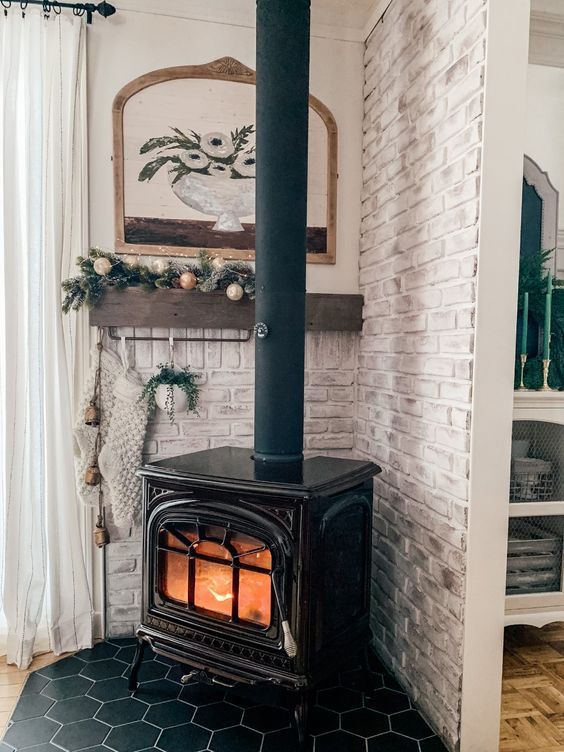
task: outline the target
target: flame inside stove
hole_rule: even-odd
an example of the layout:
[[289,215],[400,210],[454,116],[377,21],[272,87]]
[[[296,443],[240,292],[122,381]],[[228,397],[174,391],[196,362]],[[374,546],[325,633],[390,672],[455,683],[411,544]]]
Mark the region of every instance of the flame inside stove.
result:
[[[232,544],[240,554],[239,559],[241,566],[235,571],[230,553],[225,547],[214,541],[205,540],[196,542],[193,547],[194,555],[189,554],[187,545],[183,551],[178,543],[167,531],[163,530],[163,540],[168,550],[159,550],[159,578],[161,595],[166,599],[185,605],[189,604],[190,592],[189,581],[192,571],[194,576],[193,599],[192,606],[197,610],[230,620],[236,617],[241,621],[267,628],[271,622],[271,575],[272,561],[270,551],[259,541],[236,533]],[[183,530],[185,538],[194,541],[195,537]],[[195,559],[193,568],[189,567],[189,558]],[[173,546],[179,550],[170,550]]]

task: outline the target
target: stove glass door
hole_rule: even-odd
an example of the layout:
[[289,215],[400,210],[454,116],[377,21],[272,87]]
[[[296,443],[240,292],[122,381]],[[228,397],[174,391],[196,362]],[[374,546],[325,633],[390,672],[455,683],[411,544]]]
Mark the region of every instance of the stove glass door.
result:
[[219,619],[264,629],[270,627],[272,614],[272,553],[265,542],[241,532],[221,527],[174,521],[162,523],[158,535],[158,551],[157,562],[159,595],[166,602]]

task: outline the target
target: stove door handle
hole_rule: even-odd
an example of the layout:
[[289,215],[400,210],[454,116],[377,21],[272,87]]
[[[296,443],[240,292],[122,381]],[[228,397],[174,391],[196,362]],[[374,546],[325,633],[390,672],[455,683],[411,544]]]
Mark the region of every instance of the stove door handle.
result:
[[216,677],[215,675],[211,677],[211,682],[214,684],[219,685],[223,687],[229,688],[233,688],[236,686],[236,682],[231,683],[227,681],[220,680],[217,675]]

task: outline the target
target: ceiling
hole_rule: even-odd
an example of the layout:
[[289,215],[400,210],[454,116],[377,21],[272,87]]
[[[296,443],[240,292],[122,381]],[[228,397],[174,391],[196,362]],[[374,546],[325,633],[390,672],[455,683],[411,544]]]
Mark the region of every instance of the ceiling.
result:
[[[364,40],[388,4],[390,0],[312,0],[312,30],[314,35],[333,37],[358,41]],[[158,11],[154,0],[122,0],[117,3],[119,10],[134,12],[167,15],[234,24],[244,26],[254,26],[256,0],[158,0]]]

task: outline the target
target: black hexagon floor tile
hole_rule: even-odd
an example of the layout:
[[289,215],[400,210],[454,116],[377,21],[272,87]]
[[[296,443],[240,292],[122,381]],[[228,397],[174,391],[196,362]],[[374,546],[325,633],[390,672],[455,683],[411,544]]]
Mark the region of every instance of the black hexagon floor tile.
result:
[[192,723],[165,729],[162,733],[159,739],[159,748],[165,752],[200,752],[207,749],[209,741],[211,737],[211,732]]
[[89,682],[90,686],[87,692],[88,696],[92,697],[103,702],[125,698],[130,696],[127,679],[122,677],[109,679],[95,682]]
[[[230,690],[195,682],[182,686],[179,680],[189,669],[148,651],[140,673],[141,682],[136,693],[129,692],[126,676],[136,641],[112,639],[31,674],[12,717],[4,742],[0,742],[0,752],[191,752],[293,752],[297,747],[296,733],[290,726],[290,715],[282,697],[277,708],[266,705],[275,699],[253,688],[240,686]],[[319,688],[316,705],[311,709],[307,752],[443,752],[445,748],[409,701],[397,683],[374,656],[371,660],[372,671],[365,677],[357,667],[329,678]]]
[[57,679],[65,677],[77,675],[84,669],[86,664],[77,658],[72,656],[58,661],[48,666],[42,668],[37,671],[38,674],[49,679]]
[[410,708],[410,702],[406,695],[400,692],[382,688],[370,693],[365,699],[365,705],[369,708],[383,713],[390,714],[401,712]]
[[144,720],[158,727],[163,729],[174,726],[185,724],[191,721],[195,711],[194,707],[184,702],[176,700],[169,701],[150,706],[145,716]]
[[408,710],[391,716],[392,730],[403,735],[417,740],[421,740],[434,735],[433,732],[416,710]]
[[209,745],[209,749],[215,752],[259,752],[263,739],[263,735],[257,732],[242,726],[235,726],[231,728],[215,732]]
[[203,727],[212,731],[229,728],[229,727],[239,725],[243,714],[242,709],[223,701],[198,708],[193,718],[193,722]]
[[4,741],[16,749],[21,749],[37,745],[51,741],[56,732],[61,728],[59,724],[45,717],[41,717],[13,723],[9,728],[5,734]]
[[84,665],[80,673],[83,676],[94,681],[98,681],[118,677],[122,675],[125,669],[124,664],[121,662],[111,658],[95,661]]
[[341,728],[346,731],[356,734],[360,736],[369,737],[384,733],[390,730],[389,716],[366,708],[362,708],[341,714]]
[[101,706],[96,715],[96,719],[113,726],[118,726],[142,719],[147,711],[147,705],[140,701],[131,697],[106,702]]
[[266,706],[258,706],[245,711],[243,718],[243,724],[257,731],[264,733],[280,730],[286,728],[290,725],[290,718],[289,713],[286,709]]
[[54,700],[40,694],[30,693],[21,696],[11,716],[11,720],[15,722],[32,718],[44,716],[53,704]]
[[[419,747],[417,741],[395,733],[391,732],[369,739],[367,743],[368,752],[419,752]],[[446,750],[442,745],[442,751]]]
[[62,726],[53,739],[54,744],[62,748],[68,752],[73,752],[98,745],[102,743],[110,731],[110,727],[93,719],[88,719]]
[[120,648],[107,642],[101,642],[96,644],[91,648],[80,651],[75,656],[87,662],[91,662],[99,660],[112,658],[116,656]]
[[316,752],[365,752],[366,746],[366,740],[341,730],[317,737],[315,741],[315,748]]
[[138,721],[121,726],[112,729],[105,741],[105,745],[118,752],[137,752],[143,749],[153,746],[160,734],[159,729],[143,721]]
[[92,681],[80,676],[72,676],[50,681],[41,691],[42,694],[54,700],[62,700],[85,695],[93,685]]
[[69,724],[74,722],[92,718],[101,706],[100,702],[85,696],[81,696],[64,700],[58,701],[46,712],[46,716],[62,724]]

